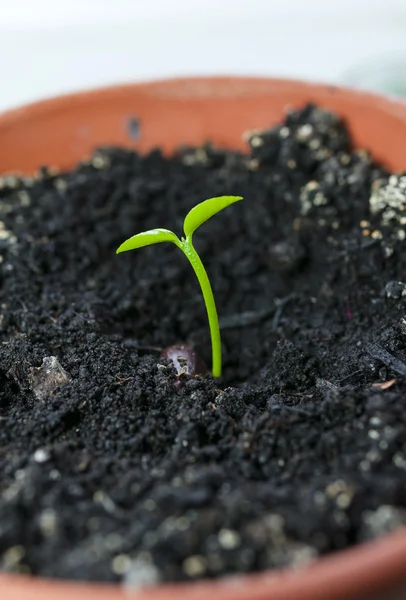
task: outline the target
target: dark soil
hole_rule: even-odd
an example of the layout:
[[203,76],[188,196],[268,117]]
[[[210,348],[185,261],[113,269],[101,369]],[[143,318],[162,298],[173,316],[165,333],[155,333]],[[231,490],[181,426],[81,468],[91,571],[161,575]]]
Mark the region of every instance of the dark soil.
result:
[[[8,571],[74,579],[123,581],[132,585],[218,576],[300,563],[381,535],[406,523],[406,332],[406,177],[388,176],[365,151],[352,151],[347,129],[335,116],[311,106],[287,115],[283,125],[251,136],[249,155],[240,155],[211,148],[187,149],[168,160],[157,150],[144,157],[120,149],[96,151],[93,160],[64,175],[43,171],[33,180],[5,177],[0,180],[1,215],[0,498],[0,568]],[[210,366],[210,337],[199,287],[188,262],[175,246],[165,244],[115,256],[116,247],[129,236],[148,228],[165,227],[181,233],[184,215],[196,202],[221,194],[243,195],[245,200],[215,216],[195,234],[195,243],[208,270],[216,297],[223,331],[224,379],[181,376],[159,356],[162,349],[179,341],[193,346]]]

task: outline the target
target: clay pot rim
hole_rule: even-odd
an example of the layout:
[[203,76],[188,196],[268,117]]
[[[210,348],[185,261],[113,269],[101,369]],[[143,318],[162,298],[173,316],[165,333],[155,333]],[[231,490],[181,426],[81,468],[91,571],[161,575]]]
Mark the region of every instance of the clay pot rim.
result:
[[243,76],[215,75],[217,76],[173,77],[156,79],[102,86],[70,92],[48,97],[7,109],[0,113],[0,127],[12,127],[15,122],[55,110],[59,112],[64,108],[70,108],[74,105],[88,102],[99,101],[101,94],[106,101],[110,96],[115,97],[127,91],[135,90],[147,95],[151,92],[155,95],[160,89],[166,94],[166,87],[172,90],[183,89],[178,94],[174,93],[171,98],[180,100],[185,94],[189,97],[189,91],[193,89],[194,94],[200,88],[195,97],[205,98],[205,85],[232,85],[229,96],[242,91],[242,95],[248,96],[274,93],[276,94],[292,92],[293,98],[307,90],[311,93],[322,94],[327,97],[337,95],[351,97],[352,103],[362,104],[366,102],[371,103],[385,112],[398,113],[400,118],[406,118],[406,101],[399,97],[372,92],[339,85],[325,83],[316,81],[310,82],[304,80],[289,78],[274,78],[263,76]]
[[[14,590],[5,599],[48,600],[70,600],[76,595],[82,600],[122,600],[129,597],[138,600],[204,600],[211,596],[225,600],[246,600],[248,588],[251,600],[270,600],[270,593],[278,599],[299,600],[305,591],[305,599],[326,600],[325,591],[330,590],[329,599],[351,597],[358,592],[386,590],[385,583],[389,576],[393,582],[404,581],[406,566],[406,526],[402,528],[377,540],[362,543],[354,547],[319,558],[307,565],[295,569],[289,568],[258,573],[229,576],[219,580],[204,580],[188,583],[165,583],[159,586],[135,590],[129,595],[130,590],[110,583],[104,584],[78,583],[69,581],[0,574],[0,591]],[[336,594],[337,573],[342,573],[345,578]]]
[[[206,600],[209,593],[218,600],[246,600],[248,592],[250,600],[270,600],[271,596],[281,600],[299,600],[304,597],[308,600],[326,600],[325,591],[329,589],[329,600],[353,594],[360,590],[364,593],[381,589],[386,590],[387,580],[393,583],[405,581],[406,563],[406,526],[380,539],[322,557],[306,567],[227,577],[221,580],[176,584],[165,584],[134,593],[131,597],[141,600]],[[226,89],[231,84],[233,93],[236,89],[247,95],[291,93],[294,100],[308,93],[322,98],[326,102],[336,96],[357,106],[372,104],[383,113],[397,117],[402,122],[406,122],[406,104],[400,100],[362,91],[330,85],[298,81],[291,79],[272,79],[264,77],[245,77],[220,76],[216,77],[175,78],[104,87],[87,91],[72,93],[39,101],[9,110],[0,115],[0,127],[3,132],[18,122],[55,111],[69,110],[76,105],[90,104],[98,101],[101,94],[105,100],[127,90],[135,90],[144,96],[159,94],[161,90],[173,90],[173,100],[182,99],[182,90],[192,89],[204,99],[206,85],[215,84],[227,98]],[[110,584],[75,583],[66,581],[37,579],[0,573],[0,596],[8,600],[71,600],[76,593],[82,600],[120,600],[128,597],[128,592],[117,586]]]

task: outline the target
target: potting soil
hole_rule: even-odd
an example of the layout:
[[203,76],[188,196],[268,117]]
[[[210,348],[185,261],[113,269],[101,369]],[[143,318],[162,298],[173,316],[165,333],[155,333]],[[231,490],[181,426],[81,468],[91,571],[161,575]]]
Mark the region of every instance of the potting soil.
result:
[[[337,116],[311,105],[287,114],[279,126],[248,134],[246,154],[220,150],[208,144],[198,148],[184,148],[168,159],[158,149],[145,156],[122,149],[101,149],[69,174],[42,169],[36,178],[3,176],[0,180],[0,382],[0,569],[9,572],[88,581],[118,581],[134,587],[162,582],[208,578],[301,564],[385,534],[406,523],[406,176],[391,175],[364,150],[353,149],[347,128]],[[216,215],[195,233],[195,245],[209,273],[218,308],[222,333],[224,372],[222,378],[179,376],[171,363],[159,357],[164,348],[180,341],[196,349],[209,367],[211,362],[210,338],[204,303],[193,270],[178,248],[168,243],[116,256],[115,249],[129,236],[151,228],[168,228],[181,235],[184,216],[197,202],[224,194],[242,195],[244,200]]]

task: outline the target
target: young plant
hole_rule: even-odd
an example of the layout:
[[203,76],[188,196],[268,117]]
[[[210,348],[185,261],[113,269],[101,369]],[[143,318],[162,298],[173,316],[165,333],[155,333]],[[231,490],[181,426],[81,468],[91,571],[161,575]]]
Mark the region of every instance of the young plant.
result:
[[222,368],[221,341],[217,310],[210,282],[204,266],[192,243],[192,237],[197,228],[214,215],[233,203],[243,199],[239,196],[222,196],[203,201],[190,210],[184,220],[183,228],[186,237],[178,238],[172,231],[165,229],[153,229],[133,236],[120,245],[116,252],[119,253],[161,242],[172,242],[183,251],[193,268],[200,285],[206,307],[210,330],[212,347],[212,372],[214,377],[220,377]]

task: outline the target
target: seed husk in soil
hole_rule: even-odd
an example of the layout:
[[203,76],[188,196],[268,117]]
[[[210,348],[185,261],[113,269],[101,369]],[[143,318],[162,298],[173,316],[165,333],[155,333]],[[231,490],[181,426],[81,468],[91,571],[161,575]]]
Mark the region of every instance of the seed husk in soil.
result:
[[[389,174],[365,150],[353,149],[345,123],[327,111],[310,105],[288,113],[280,125],[263,132],[248,132],[246,154],[224,151],[207,144],[198,148],[184,148],[168,159],[158,149],[144,156],[120,148],[101,149],[70,173],[57,173],[43,168],[35,178],[7,177],[0,178],[0,374],[0,568],[7,572],[90,581],[117,581],[133,587],[297,565],[380,536],[406,523],[406,272],[405,268],[406,176]],[[210,366],[210,340],[203,301],[191,267],[175,247],[159,245],[116,257],[116,247],[130,235],[155,227],[166,227],[180,234],[184,215],[196,202],[224,194],[244,195],[244,201],[211,219],[196,234],[195,243],[209,274],[218,306],[223,339],[224,372],[221,381],[175,369],[164,349],[179,343],[189,345]]]

